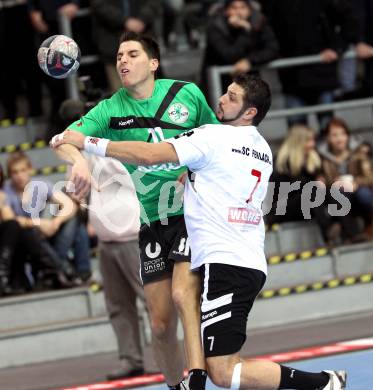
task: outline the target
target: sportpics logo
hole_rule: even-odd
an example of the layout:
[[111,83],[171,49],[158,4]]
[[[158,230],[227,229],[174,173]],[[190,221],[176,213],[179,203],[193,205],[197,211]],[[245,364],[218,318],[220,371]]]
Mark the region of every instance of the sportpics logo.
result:
[[[299,192],[301,199],[301,211],[305,220],[311,220],[314,208],[323,207],[326,214],[332,217],[342,217],[348,215],[352,208],[347,189],[337,183],[333,184],[328,190],[322,182],[310,182],[302,186],[302,182],[284,182],[278,183],[278,196],[274,203],[275,183],[270,182],[268,187],[267,196],[263,203],[262,210],[258,210],[238,205],[231,205],[227,210],[227,221],[248,227],[257,225],[261,222],[262,216],[267,214],[274,208],[273,213],[278,216],[287,214],[289,195],[294,191]],[[93,183],[101,183],[96,195],[100,200],[100,192],[107,187],[112,192],[111,201],[104,201],[96,202],[96,207],[89,205],[82,205],[95,213],[100,222],[109,231],[118,234],[122,231],[121,221],[112,219],[112,215],[124,207],[123,200],[129,195],[129,173],[114,174],[107,180],[102,180],[101,176],[103,167],[100,163],[94,163],[92,173]],[[146,186],[142,179],[145,174],[136,169],[130,176],[138,194],[145,195],[153,192],[157,194],[156,198],[158,215],[162,225],[168,225],[168,216],[182,209],[184,184],[177,180],[162,183],[157,180]],[[33,181],[25,188],[22,207],[28,214],[37,223],[46,210],[53,215],[71,212],[68,210],[58,210],[57,205],[49,204],[48,199],[49,189],[44,181]],[[73,193],[72,183],[68,181],[59,181],[54,186],[52,192],[60,191],[67,187]],[[139,203],[141,219],[143,223],[149,224],[150,220],[143,205]],[[189,251],[189,242],[180,242],[179,252]]]
[[[131,174],[123,168],[123,173],[114,173],[110,175],[105,171],[104,158],[102,158],[92,164],[91,175],[92,179],[91,186],[91,197],[95,199],[93,203],[95,206],[81,202],[81,206],[95,214],[95,216],[107,230],[119,236],[123,230],[122,221],[118,218],[112,218],[113,215],[118,214],[118,210],[121,210],[120,216],[124,208],[129,207],[123,200],[127,198],[132,191],[133,201],[139,206],[141,219],[143,223],[150,224],[150,220],[144,207],[141,203],[137,201],[133,188],[136,188],[137,196],[145,196],[152,193],[160,195],[155,195],[155,208],[163,225],[168,225],[168,216],[177,212],[183,207],[183,185],[179,180],[162,182],[158,180],[145,184],[144,179],[145,173],[138,169]],[[54,186],[47,185],[45,181],[33,180],[25,187],[22,206],[25,212],[38,224],[38,221],[45,212],[53,216],[60,215],[70,215],[72,211],[66,209],[58,210],[58,205],[49,203],[49,194],[61,191],[73,194],[75,190],[73,183],[67,180],[57,182]],[[104,191],[106,195],[104,200],[101,195]],[[108,201],[107,192],[111,193],[109,194],[110,201]],[[131,207],[135,207],[133,203]]]

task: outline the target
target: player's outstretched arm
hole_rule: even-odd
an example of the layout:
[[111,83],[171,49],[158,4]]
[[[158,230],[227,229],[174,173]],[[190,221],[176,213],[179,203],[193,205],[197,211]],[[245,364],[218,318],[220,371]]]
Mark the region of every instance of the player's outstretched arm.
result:
[[175,150],[172,144],[166,142],[154,143],[149,143],[138,141],[120,141],[118,142],[109,142],[106,151],[106,156],[116,158],[124,162],[136,165],[153,165],[166,162],[178,163],[179,161]]
[[52,148],[60,147],[65,144],[85,150],[86,152],[95,154],[100,156],[113,157],[124,162],[136,165],[152,165],[167,162],[179,163],[178,157],[173,145],[166,142],[156,143],[149,143],[138,141],[112,141],[105,139],[94,137],[87,137],[80,133],[75,131],[68,130],[54,137],[51,143]]

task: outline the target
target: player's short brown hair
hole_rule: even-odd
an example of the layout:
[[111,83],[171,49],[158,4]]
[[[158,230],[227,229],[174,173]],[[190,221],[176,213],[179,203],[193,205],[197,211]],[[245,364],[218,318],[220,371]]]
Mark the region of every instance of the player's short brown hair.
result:
[[263,120],[267,113],[271,105],[271,93],[269,85],[262,79],[258,73],[248,73],[236,75],[233,79],[233,83],[234,82],[243,88],[244,92],[244,108],[254,107],[257,109],[257,113],[253,119],[252,123],[256,127]]
[[120,38],[119,45],[124,42],[131,41],[136,41],[140,43],[150,59],[157,59],[160,63],[160,49],[158,44],[155,39],[153,39],[150,35],[146,34],[137,33],[129,31],[128,32],[124,32]]
[[27,164],[30,168],[32,167],[32,163],[29,157],[24,153],[20,151],[18,151],[10,154],[7,160],[7,174],[9,178],[11,176],[12,168],[17,164],[20,162],[26,162]]

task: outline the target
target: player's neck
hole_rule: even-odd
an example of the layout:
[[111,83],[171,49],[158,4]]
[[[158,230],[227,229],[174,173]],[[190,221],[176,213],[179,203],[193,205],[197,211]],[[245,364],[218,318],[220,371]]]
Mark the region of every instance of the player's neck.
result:
[[135,86],[131,87],[127,89],[130,96],[135,99],[137,100],[141,100],[150,98],[152,96],[155,85],[155,80],[152,78],[148,79],[147,79],[140,83]]
[[234,120],[224,123],[235,127],[248,126],[253,126],[252,121],[242,120],[244,119],[241,118]]

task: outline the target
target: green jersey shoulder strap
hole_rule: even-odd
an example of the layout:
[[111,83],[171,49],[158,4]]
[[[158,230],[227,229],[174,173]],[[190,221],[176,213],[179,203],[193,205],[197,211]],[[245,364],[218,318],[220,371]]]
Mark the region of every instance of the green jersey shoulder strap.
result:
[[185,127],[172,123],[164,121],[161,119],[166,110],[179,91],[186,85],[191,83],[179,81],[174,81],[163,98],[159,106],[155,115],[151,117],[146,117],[136,116],[132,115],[123,117],[110,117],[110,129],[121,130],[123,129],[123,124],[126,124],[126,129],[137,128],[151,128],[160,127],[166,129],[185,130]]
[[160,119],[161,119],[166,110],[179,91],[187,84],[189,84],[190,83],[179,81],[175,81],[171,86],[168,91],[160,105],[155,115],[155,118]]

